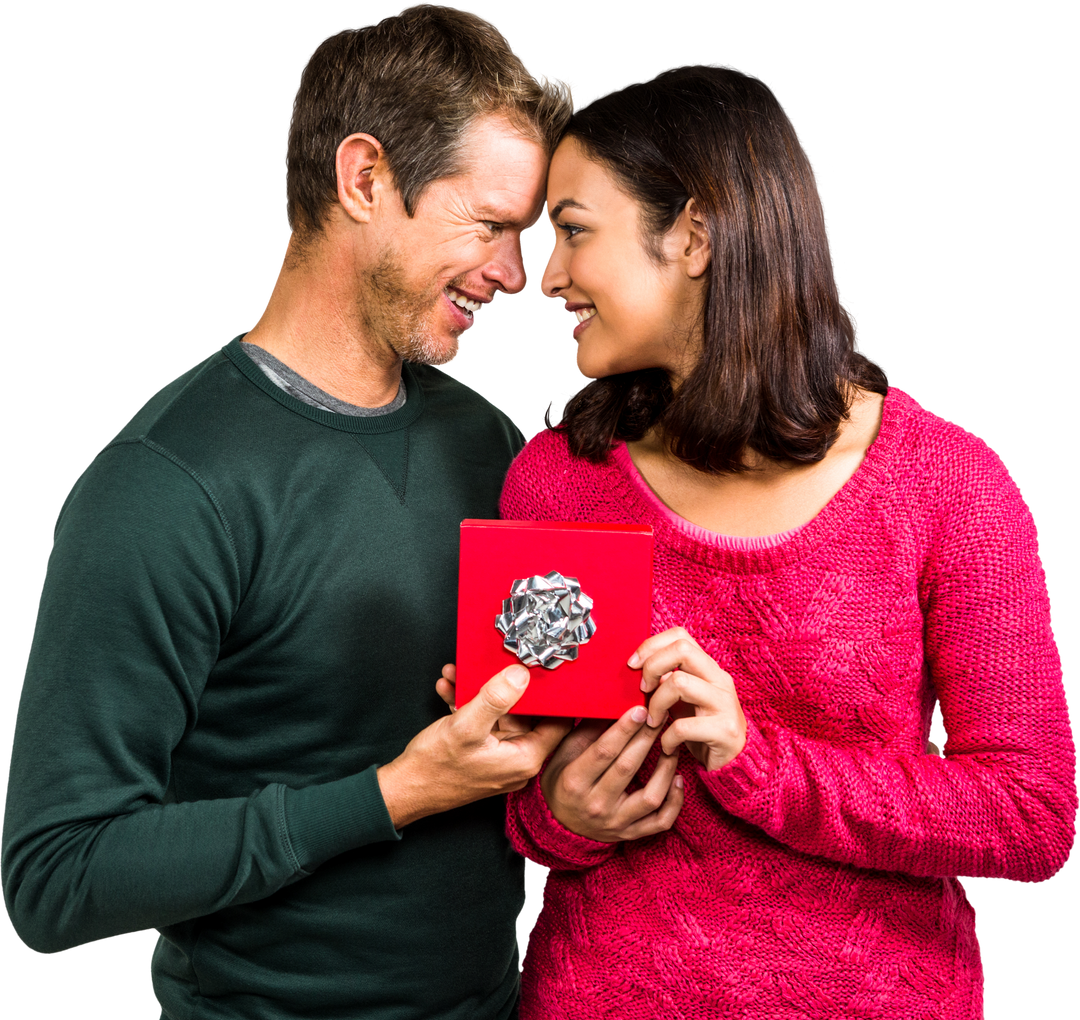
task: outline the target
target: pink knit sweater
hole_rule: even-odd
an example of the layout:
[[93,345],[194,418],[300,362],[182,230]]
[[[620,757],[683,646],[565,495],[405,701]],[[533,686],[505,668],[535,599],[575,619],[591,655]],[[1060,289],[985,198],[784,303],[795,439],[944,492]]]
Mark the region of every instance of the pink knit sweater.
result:
[[[885,401],[881,430],[859,470],[814,520],[773,546],[740,548],[665,511],[623,454],[599,466],[570,457],[563,436],[546,431],[531,441],[510,469],[501,505],[505,518],[649,523],[656,533],[654,631],[682,624],[734,678],[748,723],[746,748],[726,767],[706,773],[684,749],[680,757],[686,802],[672,830],[654,837],[609,846],[575,835],[553,820],[536,781],[509,799],[508,832],[516,850],[552,869],[524,965],[522,1018],[745,1018],[755,1020],[860,1017],[949,1020],[982,1016],[982,976],[973,915],[956,875],[1000,876],[1027,881],[1047,879],[1066,861],[1076,808],[1074,754],[1033,521],[1005,467],[981,441],[931,414],[894,388]],[[935,699],[940,701],[948,738],[944,759],[924,751]],[[656,761],[656,747],[641,772],[647,777]]]

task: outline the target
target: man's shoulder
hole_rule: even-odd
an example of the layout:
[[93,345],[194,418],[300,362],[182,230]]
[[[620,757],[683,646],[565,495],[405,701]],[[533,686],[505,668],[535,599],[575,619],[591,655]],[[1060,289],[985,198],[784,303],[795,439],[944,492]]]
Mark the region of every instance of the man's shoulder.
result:
[[89,464],[69,493],[61,511],[60,520],[70,515],[72,506],[89,507],[108,516],[116,501],[142,507],[146,499],[156,500],[163,506],[187,507],[191,498],[198,502],[215,499],[207,490],[206,466],[222,458],[214,453],[215,448],[228,452],[236,430],[230,427],[244,411],[240,377],[222,351],[218,351],[156,392]]
[[219,350],[162,388],[149,399],[116,436],[113,442],[127,442],[138,439],[152,438],[174,428],[205,430],[207,414],[212,411],[214,420],[230,413],[245,413],[238,405],[237,396],[244,391],[243,378],[223,352]]
[[430,366],[409,364],[407,370],[412,374],[423,390],[430,409],[439,420],[452,420],[460,424],[473,423],[482,428],[497,428],[511,438],[518,449],[524,444],[524,439],[517,427],[509,416],[479,393],[440,369]]

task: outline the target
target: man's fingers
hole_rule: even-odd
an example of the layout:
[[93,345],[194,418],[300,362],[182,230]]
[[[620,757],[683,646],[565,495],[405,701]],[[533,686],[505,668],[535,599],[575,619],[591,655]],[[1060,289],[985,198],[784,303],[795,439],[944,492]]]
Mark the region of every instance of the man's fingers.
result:
[[[558,747],[570,731],[572,724],[572,720],[568,718],[547,717],[537,721],[535,726],[531,730],[530,740],[535,744],[542,756],[541,763]],[[522,737],[516,737],[513,739],[522,739]]]
[[534,717],[509,714],[501,718],[496,725],[495,734],[499,739],[510,739],[521,733],[533,731],[534,727]]
[[446,677],[441,677],[436,683],[436,691],[440,697],[449,708],[451,712],[455,711],[455,686],[444,678]]

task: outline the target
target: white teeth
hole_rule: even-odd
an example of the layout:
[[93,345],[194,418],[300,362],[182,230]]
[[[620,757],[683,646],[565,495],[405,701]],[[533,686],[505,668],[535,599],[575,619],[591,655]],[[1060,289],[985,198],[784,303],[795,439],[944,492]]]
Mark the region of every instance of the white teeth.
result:
[[587,320],[596,314],[596,310],[593,306],[588,308],[578,309],[574,313],[579,323]]
[[451,288],[447,288],[446,291],[451,301],[460,307],[472,312],[478,311],[481,307],[481,302],[473,300],[463,295]]

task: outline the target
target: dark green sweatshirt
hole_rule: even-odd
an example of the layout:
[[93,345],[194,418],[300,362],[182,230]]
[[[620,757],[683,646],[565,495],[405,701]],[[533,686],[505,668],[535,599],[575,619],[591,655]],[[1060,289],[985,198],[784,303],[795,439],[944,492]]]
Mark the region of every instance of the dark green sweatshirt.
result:
[[19,713],[4,828],[4,890],[13,923],[28,945],[47,952],[127,931],[156,926],[162,934],[153,962],[154,985],[167,1017],[180,1018],[493,1018],[511,1015],[518,985],[514,922],[523,900],[522,863],[504,841],[501,797],[393,829],[374,770],[399,754],[412,736],[446,711],[433,688],[442,664],[454,660],[458,524],[465,517],[496,517],[500,482],[522,439],[508,419],[473,392],[435,369],[405,366],[406,404],[384,417],[350,417],[308,407],[275,387],[235,342],[157,394],[81,476],[60,514]]

